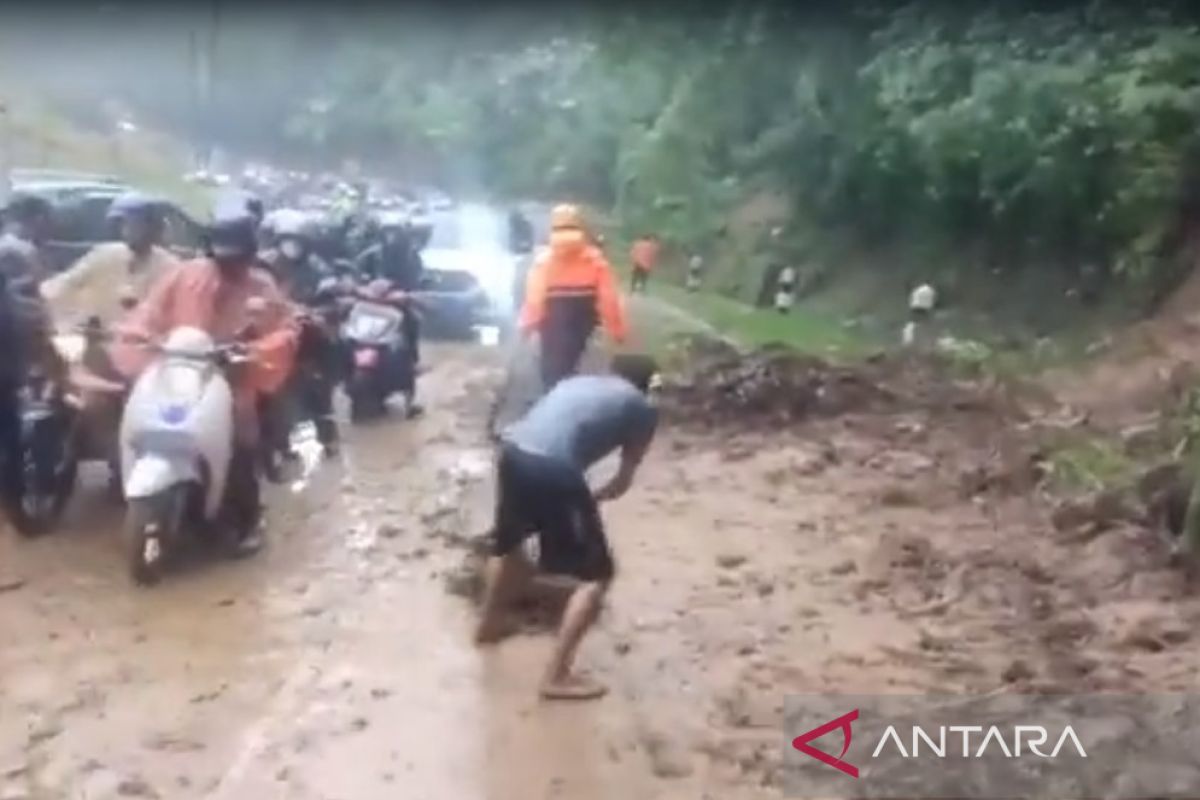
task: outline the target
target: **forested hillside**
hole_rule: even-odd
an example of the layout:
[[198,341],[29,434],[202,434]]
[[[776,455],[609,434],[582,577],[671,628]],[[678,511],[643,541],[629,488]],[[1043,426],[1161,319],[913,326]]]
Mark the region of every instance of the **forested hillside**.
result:
[[[159,87],[171,72],[114,60],[128,94],[175,124],[251,150],[333,163],[350,156],[373,168],[506,198],[577,199],[608,213],[625,235],[651,227],[676,246],[714,251],[714,285],[751,299],[767,262],[789,260],[826,279],[856,252],[869,269],[931,274],[951,288],[979,282],[1051,286],[1086,304],[1117,294],[1141,304],[1178,278],[1194,201],[1200,107],[1200,34],[1184,3],[939,3],[711,4],[691,13],[618,6],[548,15],[530,9],[441,16],[420,10],[309,14],[283,21],[221,5],[197,14],[172,47],[144,48],[148,58],[207,53],[212,67],[196,96]],[[737,222],[755,218],[754,208],[770,208],[767,221],[784,229],[775,239]]]

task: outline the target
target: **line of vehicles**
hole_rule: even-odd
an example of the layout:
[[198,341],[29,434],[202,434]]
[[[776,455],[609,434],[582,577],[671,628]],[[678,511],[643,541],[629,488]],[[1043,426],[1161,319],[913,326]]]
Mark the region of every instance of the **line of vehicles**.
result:
[[[142,343],[153,361],[131,386],[113,378],[103,367],[110,332],[93,318],[74,330],[59,332],[54,344],[73,369],[66,388],[34,369],[22,393],[22,466],[25,483],[23,532],[33,536],[56,528],[75,490],[81,464],[96,462],[109,466],[111,495],[125,502],[128,566],[133,579],[142,585],[157,582],[178,546],[193,536],[232,546],[245,534],[237,521],[257,518],[228,507],[227,485],[239,479],[234,470],[234,376],[251,358],[245,346],[217,341],[202,329],[178,327],[161,341]],[[418,311],[424,328],[435,335],[461,336],[501,321],[495,304],[470,269],[427,266],[418,292],[396,293],[386,280],[367,280],[345,259],[333,258],[334,275],[324,278],[304,315],[306,330],[337,345],[334,374],[312,377],[341,384],[348,397],[352,422],[372,419],[385,412],[389,396],[413,384],[416,372],[404,314]],[[16,173],[13,188],[47,197],[56,208],[54,237],[47,247],[53,269],[63,269],[94,244],[112,239],[105,219],[109,204],[132,188],[109,176]],[[206,228],[180,207],[168,207],[165,246],[184,258],[199,252]],[[288,456],[286,431],[283,437],[262,436],[263,466],[277,467]],[[305,391],[304,363],[297,363],[297,391]]]

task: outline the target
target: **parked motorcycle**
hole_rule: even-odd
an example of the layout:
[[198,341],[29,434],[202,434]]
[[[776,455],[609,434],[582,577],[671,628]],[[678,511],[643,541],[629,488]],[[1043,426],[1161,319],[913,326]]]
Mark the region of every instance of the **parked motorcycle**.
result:
[[80,462],[101,461],[108,465],[110,472],[110,490],[119,498],[121,490],[117,429],[128,387],[126,382],[113,368],[105,347],[111,338],[98,318],[93,317],[73,332],[54,336],[54,344],[69,367],[69,383],[66,401],[77,412],[73,433],[75,451]]
[[73,433],[78,411],[68,403],[62,387],[55,384],[39,370],[34,370],[28,377],[21,394],[21,463],[24,476],[24,491],[21,501],[21,511],[13,522],[22,535],[33,536],[48,532],[56,526],[67,506],[75,486],[78,469],[78,460]]
[[403,319],[405,313],[414,313],[407,307],[411,300],[406,294],[392,291],[386,281],[377,281],[358,291],[342,328],[342,338],[350,356],[345,388],[350,400],[351,421],[358,422],[385,413],[387,400],[392,394],[410,390],[415,378],[411,349],[404,335]]
[[222,510],[234,439],[233,391],[225,370],[247,360],[238,347],[217,346],[208,334],[196,328],[183,327],[175,329],[157,349],[158,357],[134,383],[121,421],[120,438],[124,492],[127,500],[126,524],[129,564],[134,581],[147,585],[159,581],[168,558],[186,534],[211,539]]

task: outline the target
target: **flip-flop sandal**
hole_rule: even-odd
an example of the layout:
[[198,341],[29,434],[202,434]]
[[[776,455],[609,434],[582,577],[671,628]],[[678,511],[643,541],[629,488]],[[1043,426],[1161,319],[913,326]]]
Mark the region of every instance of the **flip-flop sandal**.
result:
[[590,679],[574,676],[566,681],[555,684],[543,684],[539,691],[542,698],[548,700],[575,700],[579,701],[597,699],[607,694],[608,689],[605,685]]

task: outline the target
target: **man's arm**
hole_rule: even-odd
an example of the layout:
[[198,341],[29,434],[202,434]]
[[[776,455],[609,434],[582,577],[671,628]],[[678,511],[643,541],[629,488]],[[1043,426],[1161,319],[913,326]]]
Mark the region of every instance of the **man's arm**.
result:
[[55,313],[59,314],[76,306],[78,297],[91,283],[105,255],[101,245],[93,248],[68,269],[43,281],[40,288],[41,293]]
[[611,266],[598,250],[593,252],[593,257],[597,259],[597,312],[605,329],[614,342],[619,344],[625,341],[627,334],[627,324],[619,290]]
[[624,446],[621,451],[619,467],[615,474],[607,483],[593,494],[597,502],[603,502],[617,499],[624,495],[632,485],[634,477],[648,450],[653,437],[652,432],[650,435],[641,437],[633,442]]
[[359,253],[353,260],[354,269],[356,273],[370,275],[368,276],[376,277],[378,255],[380,251],[378,245],[372,245]]
[[531,266],[527,274],[525,285],[525,297],[519,313],[518,326],[523,335],[530,336],[538,331],[544,318],[546,301],[548,261],[544,260],[539,260]]
[[274,279],[264,271],[258,277],[262,284],[261,297],[265,303],[262,334],[247,346],[254,356],[248,375],[250,384],[257,391],[264,394],[273,394],[282,386],[293,368],[299,337],[299,324],[293,308]]

